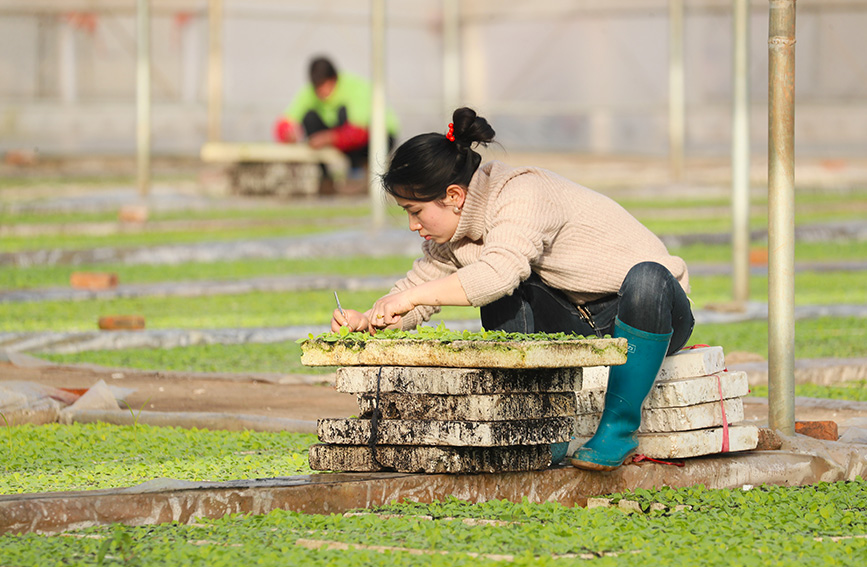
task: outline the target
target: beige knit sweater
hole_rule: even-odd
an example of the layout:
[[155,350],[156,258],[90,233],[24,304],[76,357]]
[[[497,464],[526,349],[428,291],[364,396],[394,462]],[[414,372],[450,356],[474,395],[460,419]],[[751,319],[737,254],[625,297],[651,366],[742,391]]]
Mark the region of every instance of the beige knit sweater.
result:
[[[471,181],[457,230],[449,242],[442,244],[427,241],[421,246],[425,255],[416,261],[406,277],[396,283],[392,291],[398,291],[457,272],[468,299],[475,306],[485,305],[513,292],[534,270],[548,286],[562,290],[578,305],[618,291],[629,268],[642,261],[655,261],[667,267],[685,290],[689,292],[687,266],[681,258],[670,255],[659,239],[617,203],[607,197],[543,169],[525,167],[511,168],[495,160],[480,167]],[[402,329],[411,329],[439,310],[435,306],[419,306],[403,318]]]

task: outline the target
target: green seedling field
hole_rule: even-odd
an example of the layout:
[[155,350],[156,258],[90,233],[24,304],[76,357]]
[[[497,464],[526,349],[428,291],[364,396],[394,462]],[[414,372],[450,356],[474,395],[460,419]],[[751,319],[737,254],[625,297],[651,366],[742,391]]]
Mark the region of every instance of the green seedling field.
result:
[[[223,431],[150,426],[143,424],[120,426],[98,423],[63,425],[20,425],[0,428],[0,494],[9,494],[114,488],[136,485],[157,478],[168,478],[190,481],[224,481],[249,478],[267,478],[311,473],[307,459],[307,448],[317,440],[315,435],[284,432]],[[133,415],[139,409],[131,408]]]
[[58,535],[0,535],[0,564],[21,566],[104,565],[235,567],[239,565],[281,566],[292,565],[317,566],[360,565],[373,567],[418,566],[442,567],[587,565],[622,566],[646,565],[680,567],[699,565],[704,567],[753,566],[789,567],[862,566],[867,560],[867,516],[864,512],[867,484],[860,480],[795,488],[764,486],[730,490],[708,490],[701,486],[680,489],[642,490],[610,496],[610,507],[572,508],[553,503],[490,501],[475,505],[454,499],[430,504],[396,503],[378,510],[364,510],[343,515],[310,515],[278,510],[265,515],[231,516],[216,520],[202,519],[191,525],[168,524],[139,527],[117,525],[73,531]]
[[[51,535],[0,534],[0,566],[31,567],[68,566],[340,566],[403,567],[614,565],[802,567],[867,566],[867,481],[859,480],[802,487],[748,487],[712,491],[700,486],[608,495],[610,506],[589,509],[542,503],[492,501],[474,504],[453,499],[429,504],[403,502],[347,515],[306,515],[285,511],[198,521],[193,525],[107,526]],[[4,426],[0,428],[0,494],[124,487],[162,477],[193,481],[286,476],[309,473],[307,450],[316,437],[302,434],[187,430],[142,425],[116,426],[101,424]],[[248,206],[220,205],[205,211],[152,212],[147,230],[121,230],[115,211],[66,214],[14,213],[12,194],[28,191],[49,196],[50,190],[85,186],[108,191],[118,185],[133,185],[132,179],[4,179],[0,180],[0,227],[11,230],[0,237],[0,252],[120,246],[126,247],[269,237],[287,237],[368,226],[369,204],[248,202]],[[331,289],[317,292],[252,294],[212,297],[0,304],[0,331],[94,330],[99,315],[129,313],[146,315],[148,329],[326,325],[334,306]],[[410,267],[412,258],[355,258],[294,261],[245,261],[171,266],[126,266],[118,264],[0,268],[0,290],[68,286],[71,271],[107,271],[117,273],[122,284],[244,278],[283,274],[400,275]],[[211,345],[162,350],[95,352],[49,358],[63,362],[94,362],[107,366],[164,370],[310,373],[334,370],[300,366],[300,346],[292,341],[273,344]],[[730,229],[728,199],[667,197],[647,191],[646,197],[620,202],[657,234],[724,233]],[[864,357],[866,340],[864,318],[844,317],[796,321],[797,358]],[[796,192],[796,225],[862,220],[867,209],[867,190],[802,190]],[[801,305],[867,302],[862,272],[797,273],[796,301]],[[767,356],[767,321],[698,326],[691,341]],[[797,262],[867,261],[867,242],[796,242]],[[730,278],[693,276],[691,296],[698,308],[731,298]],[[670,250],[691,264],[731,263],[731,246],[699,244]],[[865,381],[825,387],[797,385],[796,395],[864,400]],[[365,310],[384,290],[340,291],[344,306]],[[766,229],[766,198],[752,198],[751,229]],[[60,226],[97,222],[112,229],[107,236],[91,236]],[[767,301],[767,278],[751,279],[751,299]],[[441,319],[477,319],[477,310],[446,309]],[[172,221],[239,221],[188,228]],[[389,208],[388,225],[406,227],[405,217]],[[35,229],[36,236],[21,236],[18,231]]]
[[[234,280],[252,277],[313,274],[347,276],[388,275],[399,277],[410,269],[415,256],[400,257],[387,256],[383,257],[352,257],[258,260],[254,259],[225,262],[193,263],[188,262],[176,265],[130,265],[110,263],[72,266],[60,265],[39,265],[0,271],[0,288],[7,290],[48,287],[67,287],[71,273],[77,271],[106,272],[117,273],[122,284],[135,284],[167,281]],[[848,242],[796,243],[796,262],[852,262],[867,259],[867,242],[847,241]],[[690,264],[732,263],[731,247],[724,245],[698,244],[672,249],[671,253],[682,257]],[[759,291],[757,297],[761,297],[765,292]],[[732,296],[729,289],[727,297]]]
[[[333,293],[329,290],[293,292],[253,292],[234,295],[148,297],[11,303],[0,303],[0,331],[12,332],[29,331],[95,331],[98,316],[121,314],[137,314],[146,317],[148,329],[196,329],[304,326],[313,324],[328,325],[335,307]],[[863,285],[861,272],[796,273],[795,282],[798,290],[796,305],[867,304],[867,286]],[[731,299],[730,282],[725,276],[693,277],[690,296],[697,308]],[[356,291],[341,291],[343,307],[365,311],[378,298],[389,291],[386,287],[378,290]],[[438,320],[478,319],[478,309],[472,308],[448,307],[437,316]],[[751,283],[754,301],[767,300],[767,277],[754,277]]]

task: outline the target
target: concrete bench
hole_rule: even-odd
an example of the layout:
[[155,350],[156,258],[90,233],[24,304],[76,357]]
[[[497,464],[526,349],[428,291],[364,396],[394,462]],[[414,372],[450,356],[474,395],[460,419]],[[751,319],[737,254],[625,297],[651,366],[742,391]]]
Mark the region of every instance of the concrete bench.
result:
[[336,187],[341,187],[347,179],[349,168],[349,161],[343,153],[332,147],[316,149],[304,144],[254,143],[234,143],[210,142],[201,147],[200,156],[205,163],[226,164],[231,181],[232,191],[240,194],[289,196],[294,195],[315,195],[320,192],[323,171],[319,164],[324,165],[330,179]]

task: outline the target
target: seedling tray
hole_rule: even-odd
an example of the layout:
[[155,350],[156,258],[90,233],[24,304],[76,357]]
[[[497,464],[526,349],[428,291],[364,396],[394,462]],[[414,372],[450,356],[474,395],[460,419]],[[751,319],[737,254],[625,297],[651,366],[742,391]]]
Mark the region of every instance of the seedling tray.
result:
[[484,340],[386,339],[374,339],[361,342],[352,340],[323,340],[319,338],[310,338],[301,343],[302,352],[301,363],[308,366],[409,366],[471,368],[552,368],[624,365],[626,361],[627,340],[620,338],[597,338],[589,339],[508,341]]

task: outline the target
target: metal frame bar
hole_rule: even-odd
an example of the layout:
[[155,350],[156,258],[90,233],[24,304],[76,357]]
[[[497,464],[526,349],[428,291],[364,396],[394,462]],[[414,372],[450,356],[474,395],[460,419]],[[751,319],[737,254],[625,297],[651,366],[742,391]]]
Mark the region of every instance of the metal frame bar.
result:
[[769,107],[768,187],[769,273],[769,426],[788,435],[794,435],[794,337],[794,158],[795,0],[770,0],[769,37]]
[[136,68],[137,102],[137,186],[140,197],[145,198],[149,195],[151,182],[151,104],[150,13],[150,0],[137,0],[137,64]]
[[750,274],[749,257],[750,235],[749,229],[750,199],[750,123],[749,38],[749,8],[750,0],[733,0],[733,37],[732,158],[732,236],[733,298],[735,302],[744,303],[749,299],[749,286]]

